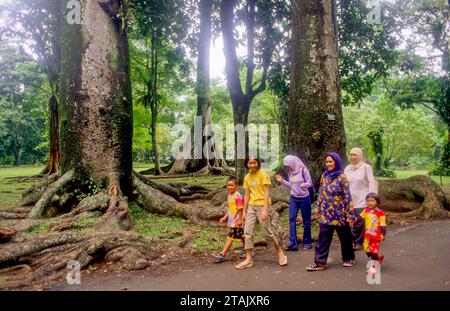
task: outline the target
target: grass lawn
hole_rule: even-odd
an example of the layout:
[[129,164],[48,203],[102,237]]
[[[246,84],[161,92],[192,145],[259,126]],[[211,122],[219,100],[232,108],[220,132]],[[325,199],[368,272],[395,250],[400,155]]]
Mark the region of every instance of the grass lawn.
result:
[[[396,177],[400,179],[405,179],[415,175],[423,175],[428,176],[428,171],[426,170],[395,170]],[[450,185],[450,176],[445,176],[439,177],[441,176],[431,176],[431,177],[434,181],[440,185],[441,183],[441,177],[442,179],[442,184],[443,186],[448,185]]]
[[25,177],[34,176],[38,174],[43,170],[43,166],[22,166],[20,167],[0,167],[0,207],[4,207],[16,205],[20,202],[21,196],[22,191],[32,186],[36,181],[36,179],[29,179]]

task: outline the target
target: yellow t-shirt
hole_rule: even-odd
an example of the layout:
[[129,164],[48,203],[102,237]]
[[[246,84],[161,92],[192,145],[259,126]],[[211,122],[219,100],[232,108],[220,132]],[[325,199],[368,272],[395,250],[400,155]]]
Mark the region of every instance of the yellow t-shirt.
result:
[[[255,173],[249,173],[245,176],[244,181],[244,186],[243,184],[244,189],[249,189],[250,193],[250,198],[249,205],[264,205],[264,185],[270,185],[271,183],[269,176],[265,172],[260,169]],[[271,200],[269,197],[269,205],[271,205]]]

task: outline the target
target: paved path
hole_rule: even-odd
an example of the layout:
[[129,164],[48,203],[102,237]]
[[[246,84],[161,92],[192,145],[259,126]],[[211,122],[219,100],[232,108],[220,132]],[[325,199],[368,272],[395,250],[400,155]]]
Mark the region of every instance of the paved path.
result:
[[340,253],[340,246],[337,240],[333,242],[330,256],[332,260],[327,270],[318,272],[307,272],[304,268],[307,264],[311,263],[313,258],[313,251],[305,252],[301,251],[288,253],[289,266],[281,268],[276,264],[275,256],[270,253],[259,254],[255,255],[255,267],[241,271],[234,269],[235,262],[199,266],[187,271],[159,277],[151,276],[143,272],[123,273],[119,276],[115,275],[106,276],[94,273],[83,277],[81,285],[69,285],[64,282],[50,286],[49,290],[121,290],[125,288],[129,290],[192,290],[196,291],[215,290],[278,290],[282,291],[299,290],[450,290],[450,221],[434,221],[403,228],[392,229],[388,233],[386,241],[382,243],[381,248],[386,257],[382,267],[381,285],[368,285],[366,280],[365,267],[368,259],[362,251],[357,252],[357,264],[351,268],[345,268],[341,266]]

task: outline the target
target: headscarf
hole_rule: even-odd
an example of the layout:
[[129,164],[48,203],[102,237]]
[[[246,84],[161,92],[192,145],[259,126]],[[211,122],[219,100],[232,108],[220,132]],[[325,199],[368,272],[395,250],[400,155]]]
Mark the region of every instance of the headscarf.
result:
[[364,164],[363,157],[363,152],[361,148],[352,148],[349,155],[352,153],[353,153],[357,154],[358,158],[358,163],[356,164],[352,164],[350,160],[350,169],[354,170],[359,168]]
[[292,155],[287,155],[284,159],[283,165],[291,167],[289,171],[290,175],[296,175],[302,173],[302,170],[306,168],[306,167],[302,161],[297,157]]
[[341,162],[342,164],[341,158],[337,153],[333,152],[328,152],[325,158],[329,156],[333,158],[335,162],[335,168],[331,171],[329,171],[325,164],[325,175],[328,176],[333,179],[337,178],[337,177],[343,173],[341,169]]

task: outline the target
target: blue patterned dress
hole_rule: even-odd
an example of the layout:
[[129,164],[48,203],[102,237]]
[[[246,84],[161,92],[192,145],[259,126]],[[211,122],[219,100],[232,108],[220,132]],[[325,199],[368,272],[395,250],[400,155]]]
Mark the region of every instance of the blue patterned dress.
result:
[[355,219],[354,212],[348,181],[344,173],[335,178],[331,178],[324,173],[321,178],[318,201],[319,222],[323,224],[338,226],[342,226],[347,224],[347,219]]

